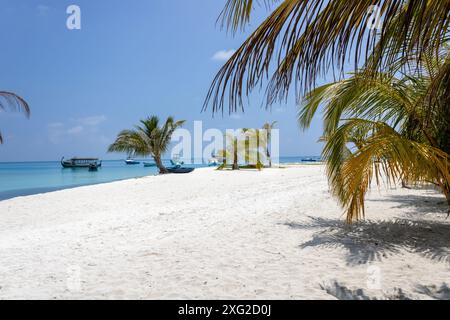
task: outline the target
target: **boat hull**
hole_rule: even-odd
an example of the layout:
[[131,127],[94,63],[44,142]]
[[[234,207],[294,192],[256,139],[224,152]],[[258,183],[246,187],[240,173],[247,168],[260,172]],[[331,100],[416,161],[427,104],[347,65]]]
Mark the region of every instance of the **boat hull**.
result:
[[144,162],[144,167],[156,167],[156,163],[150,163]]
[[136,165],[141,163],[139,161],[131,160],[125,160],[125,163],[128,165]]
[[170,173],[174,173],[178,174],[189,173],[195,170],[193,169],[195,168],[189,168],[175,167],[167,168],[167,169],[169,172]]
[[81,162],[80,164],[79,160],[73,160],[75,159],[68,160],[64,160],[64,158],[61,159],[61,164],[63,168],[89,168],[95,166],[96,168],[101,167],[101,161],[95,160],[90,161],[86,160],[86,162]]

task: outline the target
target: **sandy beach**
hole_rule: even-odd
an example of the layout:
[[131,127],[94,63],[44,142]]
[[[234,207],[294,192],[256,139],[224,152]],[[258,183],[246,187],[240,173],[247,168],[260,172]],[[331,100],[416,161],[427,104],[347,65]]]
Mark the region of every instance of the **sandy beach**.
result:
[[431,189],[413,190],[399,188],[387,190],[372,190],[367,199],[365,222],[349,227],[345,225],[341,209],[329,193],[324,167],[318,164],[259,171],[216,171],[210,168],[198,169],[187,175],[152,176],[0,201],[0,299],[7,299],[325,299],[348,298],[408,298],[419,299],[450,298],[450,219],[446,219],[448,207],[443,196]]

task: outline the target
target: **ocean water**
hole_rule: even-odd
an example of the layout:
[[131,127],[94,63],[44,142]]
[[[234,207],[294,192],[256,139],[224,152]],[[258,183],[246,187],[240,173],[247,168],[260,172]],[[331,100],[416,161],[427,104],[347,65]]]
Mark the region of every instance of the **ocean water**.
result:
[[[0,201],[20,196],[29,195],[86,185],[96,184],[157,174],[157,167],[144,167],[142,163],[137,165],[126,165],[123,160],[104,160],[100,169],[95,172],[90,172],[87,168],[67,169],[63,169],[59,161],[43,162],[6,162],[0,163]],[[279,163],[289,163],[305,161],[305,159],[312,159],[319,160],[319,157],[281,157]],[[207,165],[185,165],[188,167],[204,167]],[[169,160],[163,160],[165,166],[170,166]]]

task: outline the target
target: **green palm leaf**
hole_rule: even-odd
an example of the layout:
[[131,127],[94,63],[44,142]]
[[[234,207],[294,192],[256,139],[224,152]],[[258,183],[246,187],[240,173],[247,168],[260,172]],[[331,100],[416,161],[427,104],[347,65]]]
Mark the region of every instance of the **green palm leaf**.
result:
[[[30,114],[30,108],[27,102],[22,98],[16,94],[11,92],[4,91],[0,91],[0,111],[6,111],[7,109],[15,111],[23,111],[28,118]],[[1,133],[0,134],[0,144],[2,144],[3,143],[3,139]]]

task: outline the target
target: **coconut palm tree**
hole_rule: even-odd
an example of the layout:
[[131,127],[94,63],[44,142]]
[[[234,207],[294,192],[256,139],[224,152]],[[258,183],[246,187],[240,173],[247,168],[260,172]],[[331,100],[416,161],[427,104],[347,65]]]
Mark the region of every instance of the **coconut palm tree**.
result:
[[[248,24],[256,3],[263,3],[272,10],[268,17],[258,26],[220,70],[213,81],[204,104],[204,110],[211,104],[213,112],[222,111],[226,102],[231,113],[243,108],[243,97],[268,80],[266,95],[267,105],[287,99],[293,80],[295,83],[298,102],[302,99],[302,94],[314,88],[317,77],[326,74],[331,68],[337,67],[339,74],[343,74],[345,64],[352,60],[356,71],[364,62],[372,71],[385,71],[390,68],[394,60],[401,57],[403,61],[419,62],[418,58],[423,53],[440,47],[443,37],[448,35],[450,20],[450,0],[431,0],[427,1],[407,0],[364,0],[354,1],[328,0],[270,0],[264,1],[242,0],[227,0],[219,19],[224,27],[234,32]],[[371,28],[374,16],[375,4],[379,10],[381,30]],[[443,78],[450,78],[450,69],[443,70]],[[446,86],[444,92],[445,97],[450,96],[450,86]]]
[[232,170],[239,170],[238,155],[239,141],[237,136],[230,133],[226,133],[225,136],[225,149],[221,150],[218,150],[217,154],[218,156],[219,157],[223,159],[223,163],[218,168],[218,170],[221,170],[225,168],[228,164],[228,160],[232,158]]
[[325,85],[317,88],[309,93],[299,111],[299,122],[301,127],[308,128],[320,105],[324,105],[324,138],[325,144],[323,156],[327,161],[327,171],[332,191],[346,210],[348,222],[364,216],[364,197],[374,178],[378,185],[384,181],[390,184],[400,180],[418,183],[433,183],[441,189],[450,204],[450,157],[446,147],[449,142],[444,142],[442,128],[449,125],[448,115],[443,114],[441,103],[434,98],[436,83],[441,81],[441,70],[448,67],[450,55],[448,50],[441,50],[437,57],[435,52],[427,52],[422,55],[421,71],[410,69],[410,74],[401,73],[400,64],[396,73],[377,73],[375,77],[368,76],[367,70],[361,70],[348,79]]
[[272,162],[270,153],[269,148],[270,143],[271,145],[271,135],[272,131],[277,123],[277,121],[274,121],[271,123],[266,122],[263,126],[262,129],[266,131],[267,136],[266,153],[267,158],[269,162],[269,167],[272,167]]
[[153,116],[140,121],[140,125],[137,125],[133,130],[124,130],[119,133],[114,143],[109,146],[108,152],[125,152],[130,155],[141,156],[152,156],[159,170],[159,174],[165,174],[169,172],[162,163],[162,156],[167,150],[170,143],[173,132],[178,128],[182,126],[185,121],[184,120],[176,121],[172,117],[168,117],[165,123],[161,126],[159,126],[159,117]]
[[[11,110],[16,111],[16,110],[24,112],[27,117],[30,115],[30,109],[28,104],[24,99],[17,95],[11,92],[1,91],[0,92],[0,111],[6,111],[7,109]],[[1,133],[0,134],[0,144],[4,143],[3,142],[3,139]]]
[[261,170],[264,166],[261,160],[264,158],[265,151],[267,147],[267,135],[263,130],[255,129],[243,128],[234,133],[227,132],[224,137],[225,141],[225,149],[217,151],[217,155],[224,159],[223,164],[218,167],[218,171],[224,168],[228,165],[227,160],[232,159],[232,170],[239,170],[239,157],[242,156],[242,158],[248,165],[248,167],[252,167]]

